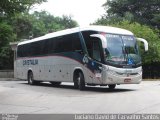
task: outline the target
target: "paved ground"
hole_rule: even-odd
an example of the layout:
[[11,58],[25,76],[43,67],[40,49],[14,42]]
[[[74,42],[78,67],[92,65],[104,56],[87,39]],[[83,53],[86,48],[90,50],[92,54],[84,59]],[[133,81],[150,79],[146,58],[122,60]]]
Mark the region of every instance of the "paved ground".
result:
[[111,91],[106,87],[87,87],[86,91],[80,91],[73,88],[73,84],[69,83],[64,83],[58,87],[54,87],[48,83],[43,83],[37,86],[32,86],[28,85],[26,81],[0,81],[0,113],[15,113],[13,114],[21,113],[19,114],[28,113],[101,113],[138,113],[160,113],[160,81],[156,81],[152,82],[150,81],[142,82],[141,84],[131,85],[121,85],[117,86],[115,90]]

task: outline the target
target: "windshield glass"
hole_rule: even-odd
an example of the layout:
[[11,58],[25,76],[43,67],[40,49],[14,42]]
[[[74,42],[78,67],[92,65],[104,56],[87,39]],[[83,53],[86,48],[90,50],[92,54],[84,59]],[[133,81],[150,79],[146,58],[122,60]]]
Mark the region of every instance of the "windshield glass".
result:
[[105,60],[106,62],[111,64],[126,65],[136,65],[141,63],[141,59],[139,53],[137,44],[135,39],[134,36],[123,35],[107,34],[106,33],[107,44],[107,48],[105,48]]

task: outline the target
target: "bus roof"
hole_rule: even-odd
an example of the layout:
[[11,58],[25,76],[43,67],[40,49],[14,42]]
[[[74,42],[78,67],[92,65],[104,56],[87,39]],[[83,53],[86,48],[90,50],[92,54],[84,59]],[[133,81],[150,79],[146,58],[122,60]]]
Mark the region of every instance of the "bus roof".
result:
[[68,29],[55,32],[46,34],[46,35],[39,37],[26,41],[20,42],[18,45],[26,44],[29,43],[41,40],[50,39],[48,38],[56,37],[69,34],[82,31],[89,31],[87,30],[96,31],[102,32],[115,34],[128,35],[133,35],[133,33],[127,30],[119,28],[107,26],[102,26],[94,25],[90,25],[92,26],[83,27],[79,27]]

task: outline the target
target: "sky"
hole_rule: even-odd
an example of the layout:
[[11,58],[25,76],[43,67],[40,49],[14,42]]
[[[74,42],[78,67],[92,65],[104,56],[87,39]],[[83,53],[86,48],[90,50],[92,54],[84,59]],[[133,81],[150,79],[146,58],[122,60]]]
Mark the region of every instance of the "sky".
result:
[[44,10],[49,12],[51,14],[55,16],[60,16],[65,15],[72,16],[72,19],[76,20],[80,26],[84,26],[89,25],[89,24],[94,22],[104,14],[105,12],[104,8],[101,6],[107,1],[105,0],[48,0],[48,2],[45,2],[40,5],[36,5],[33,9],[33,11],[40,11]]

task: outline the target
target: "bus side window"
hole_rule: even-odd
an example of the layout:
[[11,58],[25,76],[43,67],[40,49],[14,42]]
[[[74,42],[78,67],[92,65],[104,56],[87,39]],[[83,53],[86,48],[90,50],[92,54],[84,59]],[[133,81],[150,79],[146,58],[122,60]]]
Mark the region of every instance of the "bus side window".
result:
[[95,34],[98,32],[94,31],[83,31],[82,34],[87,48],[88,53],[91,58],[93,58],[93,52],[92,47],[93,49],[93,44],[92,39],[94,38],[90,37],[91,34]]
[[48,50],[49,48],[48,53],[49,54],[53,54],[57,51],[55,51],[56,45],[56,38],[50,38],[48,42],[48,48],[49,46]]
[[63,42],[63,52],[68,52],[72,51],[72,34],[67,35],[63,36],[63,39],[62,37],[63,40],[62,39]]
[[71,37],[72,41],[72,50],[75,51],[82,51],[82,48],[80,40],[79,35],[78,33],[74,33],[74,35],[73,33]]

